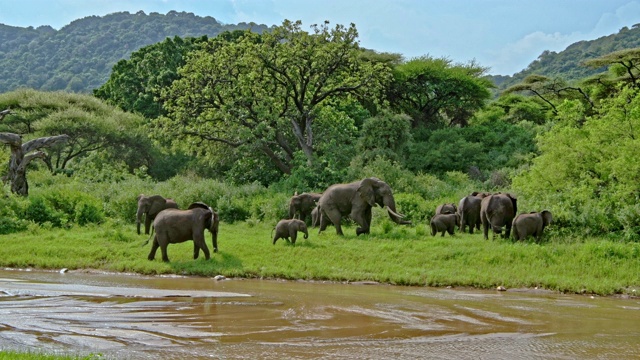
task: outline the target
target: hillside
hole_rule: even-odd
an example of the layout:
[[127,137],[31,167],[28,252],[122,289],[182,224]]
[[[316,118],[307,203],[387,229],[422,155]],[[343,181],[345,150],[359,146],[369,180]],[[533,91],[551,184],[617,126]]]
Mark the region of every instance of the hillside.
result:
[[561,52],[545,51],[525,69],[511,76],[503,76],[499,75],[490,77],[500,90],[505,89],[510,86],[519,83],[525,78],[530,75],[535,74],[551,77],[560,77],[569,82],[577,81],[606,70],[607,69],[593,69],[581,66],[581,63],[586,60],[604,55],[615,51],[633,48],[640,47],[640,24],[634,24],[631,29],[624,27],[618,33],[602,37],[594,40],[577,42],[569,46]]
[[10,91],[25,86],[40,90],[61,90],[84,93],[89,93],[106,82],[114,64],[142,47],[159,42],[168,37],[199,37],[204,35],[212,37],[222,32],[250,28],[254,31],[261,32],[269,28],[265,25],[258,25],[254,23],[222,24],[212,17],[200,17],[191,13],[170,11],[165,15],[157,13],[146,14],[141,11],[134,14],[127,12],[120,12],[107,15],[103,17],[91,16],[76,20],[58,30],[48,26],[22,28],[0,24],[0,92]]

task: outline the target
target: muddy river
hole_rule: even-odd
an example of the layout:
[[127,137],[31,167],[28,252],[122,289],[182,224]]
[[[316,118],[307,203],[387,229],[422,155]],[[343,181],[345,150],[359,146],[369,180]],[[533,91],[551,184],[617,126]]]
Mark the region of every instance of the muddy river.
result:
[[0,270],[0,349],[38,349],[51,353],[79,355],[98,354],[110,359],[470,359],[640,359],[640,300],[571,295],[532,291],[491,291],[375,285],[262,280],[214,280],[210,278],[172,277],[142,277],[137,275]]

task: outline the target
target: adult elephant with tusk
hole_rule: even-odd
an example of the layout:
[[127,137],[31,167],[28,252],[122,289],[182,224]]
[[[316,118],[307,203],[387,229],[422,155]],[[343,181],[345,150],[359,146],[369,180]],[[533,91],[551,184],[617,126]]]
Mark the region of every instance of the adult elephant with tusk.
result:
[[373,177],[346,184],[335,184],[326,189],[318,203],[321,214],[320,219],[320,232],[324,231],[330,221],[336,228],[337,235],[343,235],[341,227],[341,221],[343,217],[348,216],[360,226],[356,230],[357,235],[370,233],[370,229],[372,216],[372,207],[378,205],[385,208],[393,221],[398,224],[411,224],[411,221],[401,220],[404,216],[396,212],[396,206],[391,187],[385,182]]

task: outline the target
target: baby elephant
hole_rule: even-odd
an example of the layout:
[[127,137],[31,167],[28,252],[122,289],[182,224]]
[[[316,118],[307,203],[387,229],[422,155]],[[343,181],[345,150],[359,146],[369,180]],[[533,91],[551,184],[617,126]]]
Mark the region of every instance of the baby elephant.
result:
[[514,219],[512,224],[513,232],[513,238],[516,240],[523,240],[529,236],[533,236],[536,240],[536,242],[540,242],[545,228],[547,226],[552,222],[552,216],[551,212],[547,210],[539,212],[524,213],[519,215]]
[[441,232],[443,237],[446,231],[453,236],[455,227],[460,225],[460,216],[457,212],[453,214],[438,214],[433,217],[430,222],[431,227],[432,231],[431,232],[432,236],[436,236],[436,233]]
[[[308,239],[308,232],[306,223],[304,221],[297,219],[285,219],[279,221],[275,227],[275,234],[273,237],[273,244],[275,245],[276,241],[281,238],[291,242],[293,244],[295,244],[297,237],[297,232],[299,231],[304,233],[304,239]],[[291,238],[291,241],[288,239]],[[273,229],[272,232],[273,235]]]

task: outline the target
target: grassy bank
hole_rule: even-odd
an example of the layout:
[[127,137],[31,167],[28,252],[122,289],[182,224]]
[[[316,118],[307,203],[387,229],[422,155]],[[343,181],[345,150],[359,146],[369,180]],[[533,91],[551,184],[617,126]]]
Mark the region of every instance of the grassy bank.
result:
[[68,229],[47,229],[34,225],[24,232],[1,236],[0,266],[13,268],[68,269],[90,269],[147,274],[177,274],[207,276],[247,277],[349,281],[374,281],[401,285],[424,286],[469,286],[483,288],[508,287],[539,287],[556,291],[607,295],[640,291],[640,244],[618,242],[599,238],[554,240],[539,245],[530,241],[515,243],[501,239],[485,241],[480,233],[432,237],[424,224],[409,227],[393,225],[385,221],[373,227],[371,235],[356,237],[354,227],[346,227],[344,237],[338,237],[333,226],[321,234],[311,228],[309,239],[305,240],[300,236],[295,247],[280,239],[274,246],[270,242],[272,224],[253,222],[223,223],[220,228],[219,251],[210,261],[192,259],[192,243],[172,244],[167,250],[171,263],[162,263],[159,250],[154,261],[146,260],[151,244],[141,247],[147,236],[136,234],[134,225],[113,223]]

